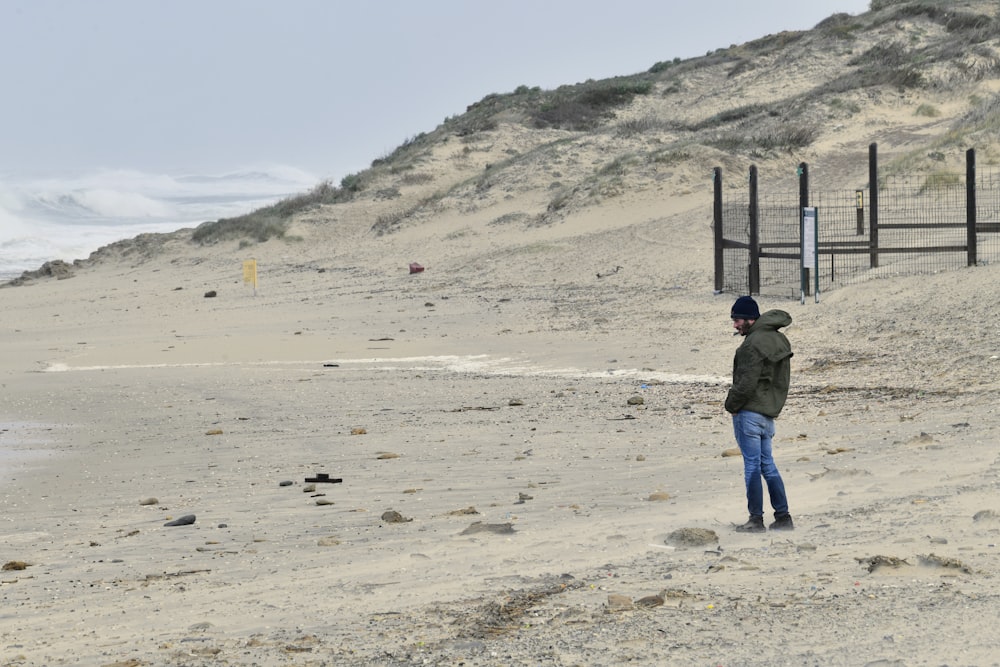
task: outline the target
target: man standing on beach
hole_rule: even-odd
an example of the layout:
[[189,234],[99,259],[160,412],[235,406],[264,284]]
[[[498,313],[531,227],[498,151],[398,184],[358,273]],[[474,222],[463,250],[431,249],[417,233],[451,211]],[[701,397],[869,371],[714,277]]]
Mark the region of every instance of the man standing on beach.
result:
[[786,400],[790,381],[790,360],[793,355],[789,341],[779,330],[792,322],[791,316],[783,310],[770,310],[761,315],[757,303],[749,296],[742,296],[736,300],[731,313],[734,328],[744,339],[734,356],[733,379],[724,407],[732,416],[735,436],[743,458],[749,520],[735,529],[740,532],[765,532],[762,477],[766,482],[775,520],[769,527],[773,530],[792,530],[794,526],[790,515],[783,481],[772,457],[772,440],[775,433],[774,419],[780,414]]

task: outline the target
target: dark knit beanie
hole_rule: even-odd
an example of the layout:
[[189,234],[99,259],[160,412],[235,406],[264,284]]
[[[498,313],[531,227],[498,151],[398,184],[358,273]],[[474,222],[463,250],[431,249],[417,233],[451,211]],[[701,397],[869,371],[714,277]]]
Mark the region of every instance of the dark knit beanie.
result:
[[731,319],[757,320],[761,316],[757,304],[753,298],[749,296],[742,296],[737,299],[732,308],[731,313]]

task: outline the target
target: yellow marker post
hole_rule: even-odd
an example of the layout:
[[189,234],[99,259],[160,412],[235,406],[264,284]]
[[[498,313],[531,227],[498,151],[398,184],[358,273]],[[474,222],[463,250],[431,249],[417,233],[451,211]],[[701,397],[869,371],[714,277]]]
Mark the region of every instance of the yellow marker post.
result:
[[255,258],[243,261],[243,275],[244,283],[252,285],[254,291],[254,295],[256,295],[257,283],[257,266]]

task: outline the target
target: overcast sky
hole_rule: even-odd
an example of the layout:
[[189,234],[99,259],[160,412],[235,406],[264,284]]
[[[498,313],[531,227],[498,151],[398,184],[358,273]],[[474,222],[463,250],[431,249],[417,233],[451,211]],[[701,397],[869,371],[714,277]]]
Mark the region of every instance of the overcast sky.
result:
[[257,166],[288,165],[334,181],[360,170],[419,132],[428,131],[490,93],[512,92],[519,85],[551,87],[643,71],[659,61],[690,57],[785,30],[809,29],[830,14],[867,12],[868,0],[333,0],[0,0],[0,176],[31,176],[98,169],[132,169],[156,173],[217,173]]

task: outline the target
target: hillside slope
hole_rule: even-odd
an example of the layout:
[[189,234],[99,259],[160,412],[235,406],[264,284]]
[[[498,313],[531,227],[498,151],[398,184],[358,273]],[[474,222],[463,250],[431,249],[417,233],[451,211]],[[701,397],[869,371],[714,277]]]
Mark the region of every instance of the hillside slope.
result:
[[[814,188],[859,188],[867,182],[866,154],[869,143],[878,142],[883,172],[927,173],[942,169],[960,169],[963,150],[976,146],[983,166],[998,159],[1000,29],[995,2],[879,1],[860,17],[836,13],[810,30],[772,35],[687,60],[656,63],[647,72],[565,86],[549,91],[523,87],[511,93],[490,95],[429,132],[416,136],[362,172],[239,219],[208,223],[178,236],[224,251],[276,235],[308,240],[306,255],[342,242],[378,244],[394,234],[445,252],[449,244],[461,253],[461,237],[485,236],[491,244],[525,244],[615,230],[656,219],[678,249],[706,244],[705,226],[711,215],[711,168],[722,166],[728,188],[742,187],[748,166],[757,164],[770,189],[795,189],[795,165],[808,161]],[[134,251],[126,241],[123,247],[98,250],[95,261]],[[506,241],[498,231],[517,231]]]

